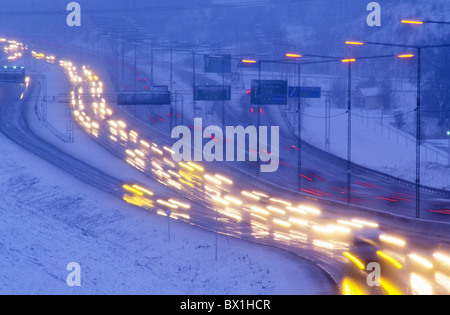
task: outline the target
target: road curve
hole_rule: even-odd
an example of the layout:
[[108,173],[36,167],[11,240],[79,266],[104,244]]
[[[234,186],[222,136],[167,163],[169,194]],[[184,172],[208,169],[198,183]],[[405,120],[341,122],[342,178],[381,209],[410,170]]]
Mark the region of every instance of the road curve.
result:
[[[33,132],[28,122],[29,111],[35,111],[35,104],[31,103],[38,98],[41,82],[37,80],[26,91],[23,86],[11,84],[0,85],[0,132],[15,143],[85,183],[122,199],[124,195],[123,182],[67,154],[58,148],[48,143]],[[264,240],[258,240],[263,245],[275,246],[290,251],[299,256],[299,261],[310,269],[317,281],[316,286],[321,287],[324,294],[338,294],[337,284],[331,276],[319,266],[320,258],[317,265],[308,259],[304,259],[309,255],[286,244],[281,245],[276,242]],[[209,230],[213,230],[215,220],[210,210],[196,203],[194,204],[196,213],[190,220],[190,224]],[[239,228],[237,233],[231,229],[226,230],[227,235],[245,240],[256,241],[252,237],[250,232]],[[325,254],[323,261],[333,264]],[[167,189],[167,195],[174,196],[171,190]],[[149,178],[150,182],[156,185],[160,184]],[[19,100],[22,93],[25,95],[23,100]]]

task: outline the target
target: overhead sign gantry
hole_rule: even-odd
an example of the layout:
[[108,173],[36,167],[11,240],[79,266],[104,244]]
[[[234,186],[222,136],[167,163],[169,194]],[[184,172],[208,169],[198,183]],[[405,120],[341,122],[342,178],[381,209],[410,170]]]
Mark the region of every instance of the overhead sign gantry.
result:
[[25,83],[26,77],[25,67],[11,66],[4,66],[0,68],[0,82],[3,83]]

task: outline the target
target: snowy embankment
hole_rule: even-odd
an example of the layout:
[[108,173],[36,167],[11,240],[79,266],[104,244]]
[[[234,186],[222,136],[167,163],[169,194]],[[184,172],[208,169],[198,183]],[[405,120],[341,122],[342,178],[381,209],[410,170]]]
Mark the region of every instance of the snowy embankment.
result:
[[[0,294],[247,294],[320,294],[332,292],[327,279],[315,265],[285,252],[222,236],[218,240],[218,261],[215,261],[215,234],[175,221],[171,221],[171,241],[168,240],[168,219],[134,207],[99,190],[92,188],[14,144],[0,134],[2,164],[0,168],[0,250],[2,259],[0,277],[1,284]],[[127,167],[127,177],[135,171],[119,160],[111,157],[75,127],[75,144],[67,144],[52,135],[34,116],[32,105],[28,105],[30,109],[30,126],[44,139],[53,137],[59,142],[58,147],[66,152],[78,152],[77,158],[89,164],[100,164],[100,158],[107,159],[103,169],[114,169],[113,175]],[[65,283],[69,272],[65,269],[71,261],[81,264],[81,287],[70,287]],[[58,128],[66,124],[65,108],[60,104],[49,109],[49,120]],[[50,82],[63,82],[63,73],[56,75],[57,66],[46,66],[50,90],[57,87]],[[53,95],[59,92],[52,90]]]
[[[414,183],[416,172],[416,138],[409,135],[393,127],[388,126],[370,116],[380,116],[379,112],[370,112],[355,110],[352,116],[352,159],[354,163],[410,181]],[[450,189],[450,167],[448,167],[448,153],[429,144],[424,143],[421,147],[422,185],[442,189]],[[347,158],[347,127],[348,117],[344,109],[332,109],[330,123],[330,153],[345,159]],[[312,107],[305,108],[304,129],[304,138],[316,147],[324,149],[325,135],[324,108]]]

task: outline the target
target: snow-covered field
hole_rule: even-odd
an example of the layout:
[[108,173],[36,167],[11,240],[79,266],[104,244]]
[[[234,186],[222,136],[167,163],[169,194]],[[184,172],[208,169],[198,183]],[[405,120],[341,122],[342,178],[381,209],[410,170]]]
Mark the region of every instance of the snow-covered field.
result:
[[[171,221],[171,237],[169,242],[167,218],[134,207],[110,195],[90,187],[12,143],[0,134],[1,149],[0,154],[0,251],[2,259],[0,265],[0,294],[253,294],[324,294],[333,293],[324,274],[310,262],[283,251],[221,236],[218,240],[218,261],[215,261],[215,234],[177,221]],[[75,132],[76,142],[67,152],[77,152],[80,159],[87,150],[79,151],[80,147],[89,148],[91,155],[83,159],[92,162],[95,157],[108,158],[106,152],[96,148],[91,139],[81,137],[81,131]],[[81,287],[69,287],[65,281],[70,272],[66,268],[71,261],[81,265]],[[57,124],[57,117],[64,118],[64,109],[56,106],[49,117]],[[119,160],[110,157],[103,167],[114,169],[117,173]],[[51,134],[42,126],[40,132],[44,139]],[[36,118],[31,124],[36,132],[39,126]],[[70,145],[61,143],[60,147]]]
[[[415,138],[393,127],[388,126],[370,117],[372,115],[379,115],[379,113],[369,113],[355,110],[352,119],[352,159],[354,163],[404,179],[414,182],[416,167],[416,143]],[[421,147],[422,184],[431,187],[446,189],[450,189],[450,169],[448,165],[448,153],[428,143],[424,143]],[[347,158],[347,115],[344,109],[332,109],[330,123],[330,153],[345,159]],[[324,149],[325,135],[324,108],[308,107],[305,109],[304,128],[304,139],[319,148]]]

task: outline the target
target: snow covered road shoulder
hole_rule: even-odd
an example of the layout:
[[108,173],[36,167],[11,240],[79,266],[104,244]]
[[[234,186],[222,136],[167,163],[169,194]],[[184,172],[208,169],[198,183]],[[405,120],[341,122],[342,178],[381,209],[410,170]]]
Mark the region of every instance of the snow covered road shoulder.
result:
[[[0,265],[0,294],[245,294],[326,294],[335,293],[334,286],[324,272],[313,264],[282,251],[220,236],[218,262],[214,258],[215,235],[174,220],[171,224],[171,242],[168,241],[167,219],[127,204],[121,200],[85,184],[14,144],[1,134],[0,201],[0,251],[2,259]],[[70,287],[65,283],[70,271],[65,270],[71,261],[81,265],[81,287]]]
[[[283,252],[232,239],[219,238],[219,260],[214,261],[214,234],[197,229],[178,222],[172,222],[170,243],[168,239],[166,219],[130,206],[95,189],[90,189],[83,184],[12,144],[1,135],[2,150],[0,156],[3,163],[0,172],[0,251],[1,255],[0,294],[322,294],[333,293],[330,286],[316,286],[320,277],[326,285],[328,281],[317,267]],[[81,287],[70,287],[65,283],[69,272],[65,269],[70,261],[81,264]]]

